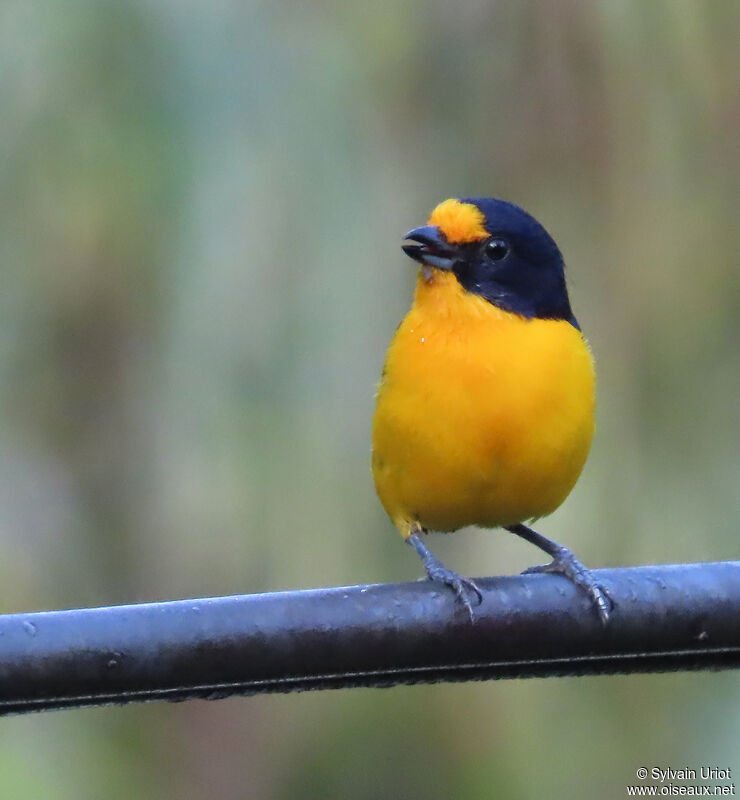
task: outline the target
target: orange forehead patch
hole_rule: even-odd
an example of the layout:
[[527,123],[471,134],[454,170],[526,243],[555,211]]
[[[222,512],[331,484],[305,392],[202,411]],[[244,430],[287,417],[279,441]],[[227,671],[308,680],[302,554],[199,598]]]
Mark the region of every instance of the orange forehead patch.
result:
[[480,240],[490,235],[484,226],[485,219],[483,214],[475,205],[468,203],[463,203],[456,199],[448,199],[439,204],[432,212],[428,221],[429,225],[437,226],[445,236],[448,242],[452,244],[461,244]]

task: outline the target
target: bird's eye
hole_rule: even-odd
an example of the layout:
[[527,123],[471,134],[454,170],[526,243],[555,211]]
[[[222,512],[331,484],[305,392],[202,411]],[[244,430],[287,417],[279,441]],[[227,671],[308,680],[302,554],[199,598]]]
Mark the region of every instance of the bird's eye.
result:
[[504,259],[509,254],[510,247],[506,239],[498,238],[493,238],[487,243],[485,248],[487,256],[492,260],[497,261]]

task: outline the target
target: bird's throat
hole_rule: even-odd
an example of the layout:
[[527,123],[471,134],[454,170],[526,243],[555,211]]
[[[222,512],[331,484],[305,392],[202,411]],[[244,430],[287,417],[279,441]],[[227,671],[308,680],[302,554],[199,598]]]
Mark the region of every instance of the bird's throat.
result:
[[487,302],[484,298],[464,290],[453,272],[422,266],[419,272],[414,298],[414,307],[422,313],[431,317],[440,316],[451,316],[472,321],[494,321],[507,313]]

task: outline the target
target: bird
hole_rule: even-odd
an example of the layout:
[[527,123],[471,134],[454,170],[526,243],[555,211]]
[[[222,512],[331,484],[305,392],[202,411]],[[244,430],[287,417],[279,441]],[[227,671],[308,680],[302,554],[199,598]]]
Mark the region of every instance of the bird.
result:
[[594,432],[595,372],[593,356],[569,302],[563,256],[550,234],[535,218],[514,203],[494,198],[449,198],[436,206],[425,224],[406,233],[402,246],[404,253],[420,265],[412,305],[390,341],[376,395],[372,431],[372,471],[377,495],[395,527],[421,558],[429,579],[449,586],[474,621],[473,602],[478,606],[484,597],[474,581],[445,567],[422,540],[428,532],[451,532],[470,525],[507,530],[543,550],[552,560],[524,571],[562,574],[588,595],[601,623],[607,624],[613,605],[606,591],[571,550],[536,531],[530,525],[555,511],[572,491],[586,462]]

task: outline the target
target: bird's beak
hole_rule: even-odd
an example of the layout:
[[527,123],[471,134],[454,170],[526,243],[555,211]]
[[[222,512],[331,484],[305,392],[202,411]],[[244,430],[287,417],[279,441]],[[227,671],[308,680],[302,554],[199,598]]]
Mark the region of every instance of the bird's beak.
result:
[[443,270],[452,270],[459,256],[455,248],[449,244],[440,229],[435,226],[422,226],[409,231],[404,237],[404,241],[409,241],[413,244],[402,244],[402,249],[408,256],[424,265]]

